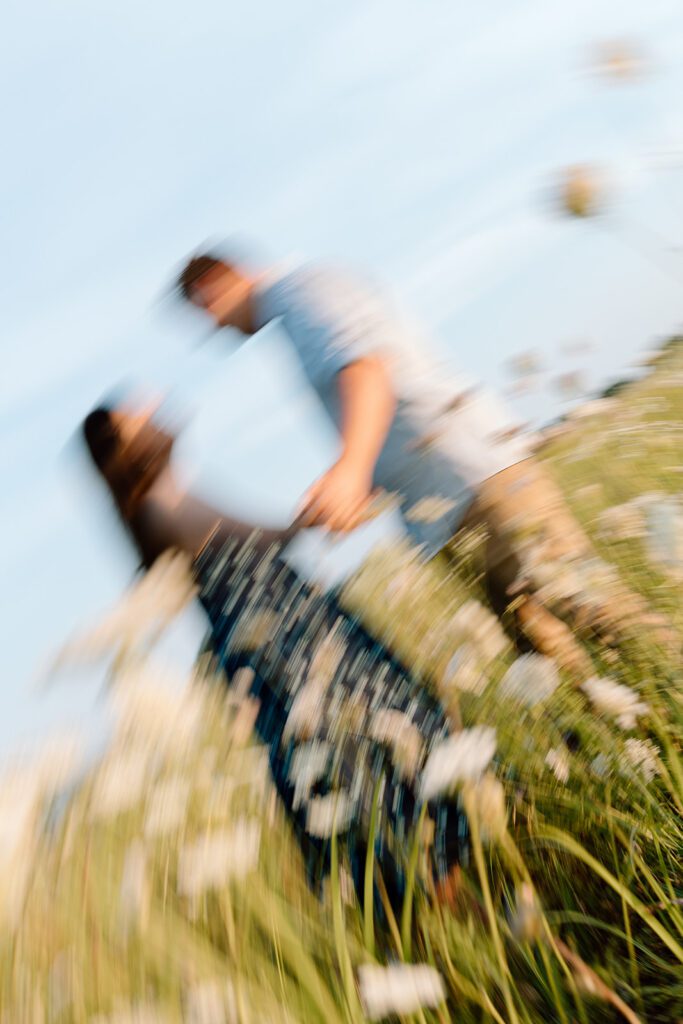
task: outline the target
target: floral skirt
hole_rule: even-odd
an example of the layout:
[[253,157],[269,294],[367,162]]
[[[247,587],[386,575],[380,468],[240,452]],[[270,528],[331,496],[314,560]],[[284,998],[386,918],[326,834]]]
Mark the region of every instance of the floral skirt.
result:
[[256,701],[255,730],[268,749],[271,773],[304,854],[311,883],[318,887],[329,870],[332,835],[346,851],[359,893],[371,835],[378,868],[392,904],[400,902],[411,847],[422,812],[421,836],[430,872],[437,881],[467,855],[467,824],[456,800],[438,799],[422,808],[419,792],[421,770],[430,751],[450,734],[443,707],[420,682],[337,601],[297,575],[273,549],[265,555],[249,544],[211,541],[194,563],[202,602],[211,624],[210,646],[229,683],[241,696]]

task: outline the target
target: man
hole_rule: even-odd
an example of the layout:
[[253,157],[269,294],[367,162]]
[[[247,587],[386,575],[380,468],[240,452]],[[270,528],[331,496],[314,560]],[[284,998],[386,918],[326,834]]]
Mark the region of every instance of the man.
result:
[[[249,336],[271,321],[279,321],[295,347],[304,372],[340,431],[341,453],[333,465],[307,492],[300,508],[303,524],[348,532],[365,517],[375,487],[396,494],[409,535],[428,557],[449,549],[449,542],[462,527],[486,527],[486,576],[492,603],[499,615],[504,614],[514,593],[513,616],[531,645],[581,678],[591,673],[590,661],[557,611],[574,627],[621,636],[646,616],[643,600],[627,590],[596,556],[556,486],[529,454],[526,443],[495,396],[442,363],[417,330],[400,320],[372,289],[346,272],[330,266],[308,265],[286,271],[255,274],[208,253],[192,257],[177,278],[181,296],[207,312],[218,327],[231,327]],[[595,585],[596,568],[603,569],[602,587]]]

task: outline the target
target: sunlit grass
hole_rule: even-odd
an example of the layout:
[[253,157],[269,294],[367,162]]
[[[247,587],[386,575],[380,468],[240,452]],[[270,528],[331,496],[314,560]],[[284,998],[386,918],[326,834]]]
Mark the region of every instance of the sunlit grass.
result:
[[[333,842],[334,874],[319,900],[305,883],[301,860],[269,781],[264,753],[249,737],[249,717],[203,669],[189,711],[123,715],[118,735],[100,766],[77,784],[57,814],[49,771],[36,781],[29,770],[1,785],[0,1021],[4,1022],[291,1021],[360,1021],[368,994],[358,988],[358,967],[405,960],[437,969],[447,999],[422,975],[424,1005],[411,1020],[472,1022],[677,1021],[683,1017],[683,695],[680,658],[662,650],[647,630],[621,651],[591,644],[596,673],[631,687],[650,708],[629,731],[595,712],[584,693],[566,680],[532,707],[498,685],[515,656],[484,623],[459,661],[453,657],[463,638],[455,613],[466,599],[484,600],[477,564],[477,537],[462,543],[458,578],[448,577],[439,562],[422,568],[404,551],[378,552],[346,589],[346,597],[442,697],[455,724],[494,727],[496,732],[495,774],[504,786],[507,818],[492,830],[473,788],[462,793],[472,828],[472,853],[448,905],[438,903],[425,879],[421,844],[412,842],[404,852],[410,871],[409,901],[397,920],[387,903],[372,858],[358,900],[352,891],[342,843]],[[624,392],[614,408],[577,423],[543,455],[602,556],[616,565],[626,580],[683,630],[683,604],[677,570],[652,564],[645,535],[620,540],[601,531],[601,511],[651,491],[677,496],[683,489],[683,353],[672,346],[651,376]],[[111,685],[133,668],[151,676],[148,654],[120,651]]]

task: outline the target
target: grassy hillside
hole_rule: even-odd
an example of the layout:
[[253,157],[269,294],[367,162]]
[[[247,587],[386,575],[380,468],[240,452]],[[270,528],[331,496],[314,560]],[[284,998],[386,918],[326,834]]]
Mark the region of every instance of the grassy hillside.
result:
[[[592,644],[596,674],[629,688],[600,703],[535,659],[517,661],[493,618],[480,607],[479,538],[470,535],[461,544],[459,577],[449,579],[439,564],[421,568],[405,550],[379,552],[347,587],[346,600],[392,641],[442,698],[456,724],[495,728],[496,754],[488,773],[460,793],[473,834],[471,861],[463,867],[451,908],[439,908],[420,882],[422,854],[416,857],[412,910],[383,927],[356,902],[342,858],[320,904],[304,883],[299,857],[269,783],[265,753],[251,738],[252,707],[227,697],[206,666],[199,666],[194,687],[169,690],[154,653],[154,608],[169,614],[182,583],[165,575],[129,601],[88,643],[115,651],[109,692],[117,722],[115,740],[100,764],[64,796],[61,780],[69,768],[56,752],[0,781],[0,1015],[3,1024],[38,1022],[342,1022],[425,1003],[405,1020],[474,1022],[675,1021],[683,1019],[683,695],[680,658],[662,650],[647,629],[625,650]],[[601,555],[683,631],[683,514],[676,497],[683,489],[683,355],[680,344],[666,349],[652,374],[572,426],[542,453]],[[374,973],[367,967],[405,962],[431,966],[435,971]]]

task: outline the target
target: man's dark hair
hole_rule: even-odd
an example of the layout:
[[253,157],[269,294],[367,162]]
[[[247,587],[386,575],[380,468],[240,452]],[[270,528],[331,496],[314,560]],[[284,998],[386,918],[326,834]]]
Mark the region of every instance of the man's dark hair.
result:
[[217,269],[230,270],[230,266],[223,260],[209,253],[203,253],[190,258],[178,276],[176,283],[177,290],[181,297],[189,301],[194,287],[200,279],[209,273]]

